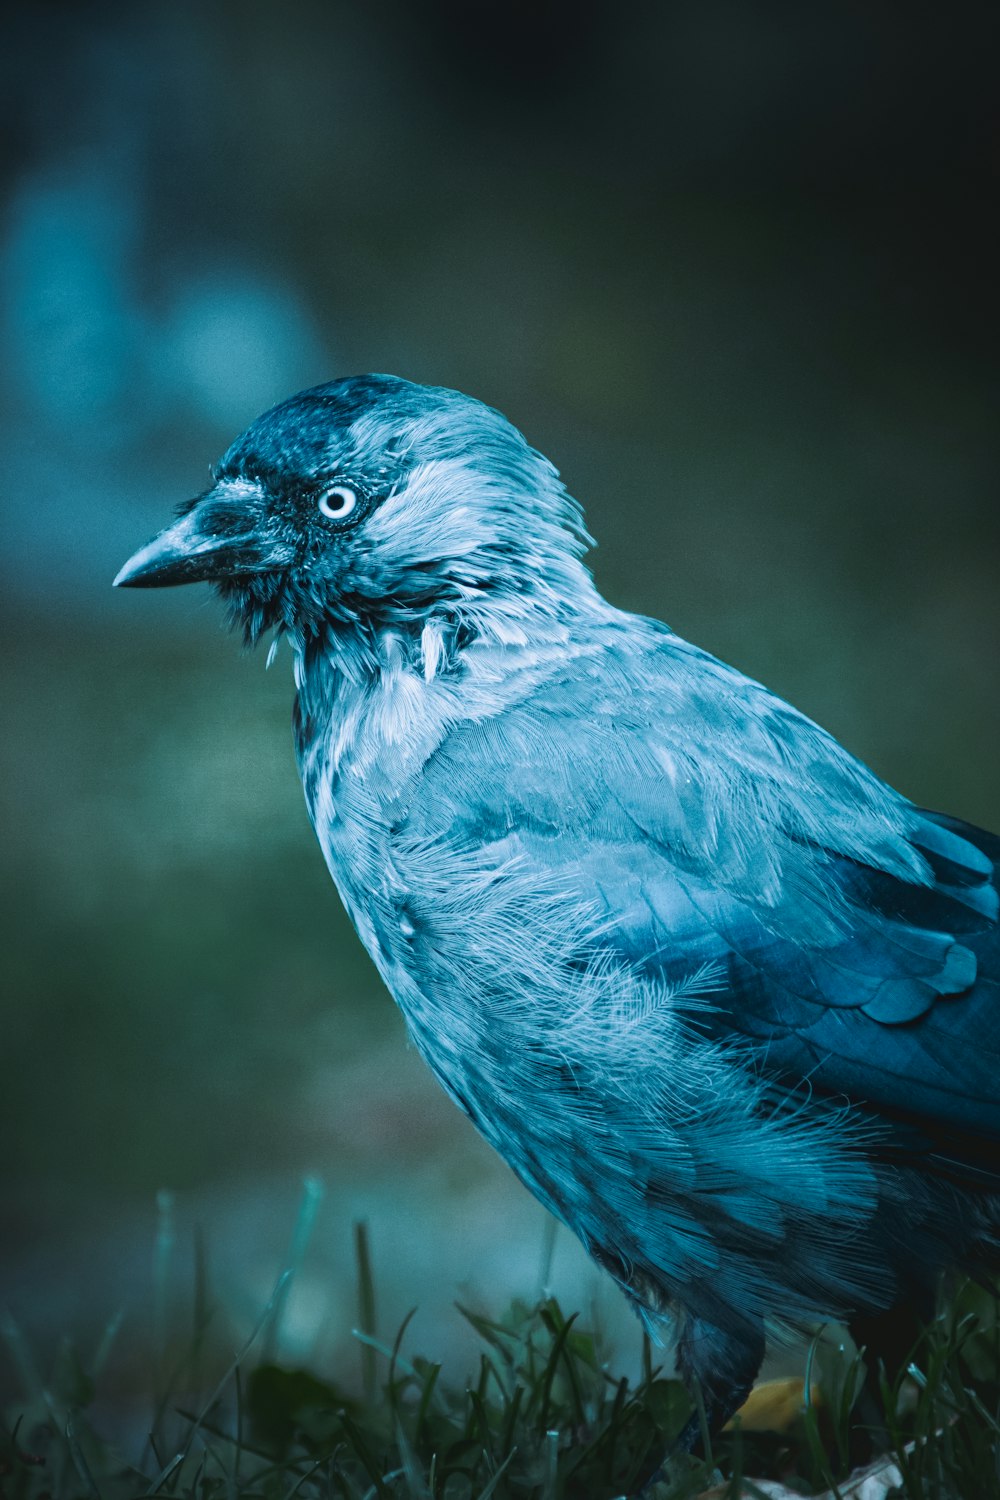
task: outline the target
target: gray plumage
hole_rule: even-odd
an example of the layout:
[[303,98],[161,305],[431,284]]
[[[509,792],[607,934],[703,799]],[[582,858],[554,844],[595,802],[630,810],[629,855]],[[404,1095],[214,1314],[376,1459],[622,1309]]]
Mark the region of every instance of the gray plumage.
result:
[[590,539],[555,470],[499,414],[461,394],[372,375],[307,391],[257,420],[221,460],[212,489],[125,566],[116,582],[137,586],[212,579],[250,642],[273,628],[295,651],[295,745],[313,827],[347,910],[436,1077],[530,1188],[618,1281],[653,1330],[678,1313],[682,1369],[703,1381],[711,1421],[721,1423],[748,1390],[762,1357],[764,1331],[882,1310],[927,1295],[940,1268],[995,1265],[1000,1227],[1000,1091],[996,839],[911,805],[802,714],[656,622],[617,611],[597,593],[581,558]]

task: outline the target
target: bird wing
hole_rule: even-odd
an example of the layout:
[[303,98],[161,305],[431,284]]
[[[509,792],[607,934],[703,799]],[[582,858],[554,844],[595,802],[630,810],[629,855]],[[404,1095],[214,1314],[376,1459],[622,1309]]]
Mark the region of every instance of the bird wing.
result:
[[755,1063],[781,1093],[803,1087],[853,1102],[897,1123],[896,1145],[972,1166],[985,1136],[1000,1141],[1000,968],[994,859],[999,841],[954,820],[918,809],[889,788],[816,725],[760,686],[651,623],[631,620],[576,656],[530,695],[494,716],[456,725],[422,769],[419,792],[395,833],[403,867],[407,850],[455,855],[455,872],[504,860],[589,903],[592,945],[671,995],[706,1035],[754,1049]]

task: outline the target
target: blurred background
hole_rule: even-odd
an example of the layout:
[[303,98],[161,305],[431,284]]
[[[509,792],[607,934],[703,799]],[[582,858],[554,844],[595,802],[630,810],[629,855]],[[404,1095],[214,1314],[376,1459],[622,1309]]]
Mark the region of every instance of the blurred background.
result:
[[658,616],[799,704],[916,801],[1000,826],[996,193],[999,158],[995,8],[677,0],[632,8],[601,1],[414,0],[68,4],[15,7],[0,54],[4,202],[0,227],[0,441],[2,445],[3,821],[0,1297],[43,1350],[65,1332],[88,1336],[124,1305],[127,1337],[142,1343],[160,1196],[160,1261],[174,1237],[176,1296],[182,1297],[196,1224],[236,1321],[259,1310],[285,1253],[305,1175],[327,1186],[284,1328],[290,1358],[338,1350],[353,1320],[351,1221],[370,1221],[382,1333],[418,1304],[411,1345],[438,1358],[462,1339],[454,1296],[491,1310],[547,1280],[570,1306],[597,1305],[626,1348],[637,1332],[564,1235],[548,1264],[544,1215],[436,1088],[340,909],[308,825],[291,753],[289,657],[243,656],[206,589],[112,595],[116,568],[206,481],[208,465],[252,417],[295,390],[341,374],[380,369],[463,389],[501,408],[561,469],[597,536],[596,577],[615,603]]

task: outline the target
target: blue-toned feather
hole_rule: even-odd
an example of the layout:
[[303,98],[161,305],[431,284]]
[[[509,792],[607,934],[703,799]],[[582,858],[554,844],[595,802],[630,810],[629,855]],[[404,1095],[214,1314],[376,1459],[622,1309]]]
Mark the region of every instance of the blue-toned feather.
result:
[[[916,1155],[910,1137],[894,1148],[895,1117],[918,1097],[934,1126],[921,1142],[964,1128],[969,1114],[1000,1134],[995,1070],[968,1058],[961,1094],[933,1041],[973,1005],[974,950],[926,920],[955,909],[950,894],[936,895],[934,860],[961,891],[982,884],[981,854],[950,829],[947,838],[806,720],[658,628],[637,629],[624,641],[618,617],[595,617],[558,654],[522,652],[516,675],[491,643],[467,649],[465,714],[450,721],[444,682],[444,727],[418,752],[384,851],[406,903],[408,938],[401,946],[391,896],[378,938],[384,970],[433,1069],[527,1182],[617,1273],[635,1297],[653,1309],[672,1296],[701,1315],[731,1307],[772,1320],[889,1303],[906,1279],[896,1227],[909,1218],[896,1201]],[[920,927],[865,902],[861,872],[924,903]],[[811,1078],[815,1094],[809,1107],[775,1108],[773,1081]],[[703,672],[717,681],[708,712]],[[810,766],[809,782],[796,781],[796,763]],[[931,1044],[914,1043],[917,1021]],[[983,1169],[969,1158],[969,1181]]]
[[[621,1284],[654,1331],[671,1304],[684,1314],[683,1367],[721,1381],[717,1408],[731,1407],[759,1362],[763,1326],[886,1307],[927,1290],[939,1268],[996,1262],[1000,1229],[1000,955],[995,838],[912,806],[813,723],[758,685],[653,622],[614,610],[597,593],[581,559],[590,539],[555,469],[496,412],[457,393],[374,375],[317,387],[264,414],[222,459],[217,485],[268,499],[267,534],[291,567],[221,578],[220,587],[249,641],[271,626],[287,636],[296,658],[296,748],[311,818],[344,902],[432,1069],[486,1137]],[[365,502],[353,527],[331,536],[316,519],[317,485],[352,484]]]

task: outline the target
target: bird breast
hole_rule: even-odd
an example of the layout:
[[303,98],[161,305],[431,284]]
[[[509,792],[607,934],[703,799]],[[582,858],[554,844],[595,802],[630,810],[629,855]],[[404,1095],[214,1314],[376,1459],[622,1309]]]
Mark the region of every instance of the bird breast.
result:
[[563,632],[525,648],[477,645],[453,656],[446,670],[427,672],[422,651],[407,653],[393,637],[380,642],[380,669],[374,673],[352,673],[330,652],[301,655],[297,662],[296,751],[308,810],[327,865],[360,936],[398,1000],[399,976],[394,974],[395,950],[406,942],[406,888],[394,869],[392,836],[424,794],[422,771],[453,730],[503,714],[592,647],[570,645]]

